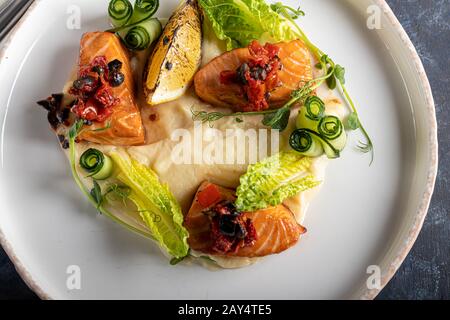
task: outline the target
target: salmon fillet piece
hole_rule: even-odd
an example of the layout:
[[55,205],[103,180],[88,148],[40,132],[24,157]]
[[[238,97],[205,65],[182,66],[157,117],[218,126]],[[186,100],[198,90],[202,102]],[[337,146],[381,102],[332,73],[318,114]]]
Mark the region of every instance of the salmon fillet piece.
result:
[[[191,207],[188,213],[185,217],[184,225],[189,232],[188,242],[191,249],[202,252],[207,254],[234,257],[261,257],[282,252],[293,246],[298,242],[300,235],[306,232],[305,228],[297,223],[292,212],[283,205],[278,206],[252,212],[242,213],[247,217],[251,219],[257,233],[258,237],[256,241],[253,245],[241,248],[237,252],[222,254],[216,252],[212,250],[213,242],[211,235],[211,229],[210,218],[203,212],[204,208],[200,204],[198,200],[198,194],[213,183],[208,182],[204,182],[199,188],[196,194]],[[220,193],[220,198],[217,202],[225,200],[233,201],[236,199],[234,190],[225,188],[215,185],[218,189]]]
[[[206,102],[214,106],[227,108],[231,108],[236,111],[240,110],[246,105],[247,101],[242,95],[241,87],[237,84],[222,84],[220,80],[220,75],[222,71],[235,71],[244,63],[248,62],[251,57],[250,52],[248,48],[240,48],[228,52],[214,59],[198,71],[194,79],[195,90],[197,95]],[[295,40],[290,42],[282,42],[274,44],[280,48],[279,57],[283,66],[282,70],[278,73],[281,85],[272,91],[268,102],[272,108],[280,107],[289,100],[292,91],[301,87],[307,82],[313,79],[310,52],[301,40]]]
[[108,62],[118,59],[123,63],[121,72],[125,75],[124,83],[118,87],[112,88],[112,92],[115,98],[119,98],[120,102],[113,107],[113,113],[110,118],[103,123],[95,123],[90,129],[104,128],[109,120],[112,127],[107,130],[95,132],[91,130],[84,130],[79,137],[80,139],[96,143],[122,146],[139,145],[145,143],[145,133],[139,109],[134,96],[135,90],[134,80],[127,50],[122,44],[120,40],[115,34],[107,32],[90,32],[84,34],[81,40],[80,47],[79,66],[89,65],[94,58],[98,56],[105,56]]

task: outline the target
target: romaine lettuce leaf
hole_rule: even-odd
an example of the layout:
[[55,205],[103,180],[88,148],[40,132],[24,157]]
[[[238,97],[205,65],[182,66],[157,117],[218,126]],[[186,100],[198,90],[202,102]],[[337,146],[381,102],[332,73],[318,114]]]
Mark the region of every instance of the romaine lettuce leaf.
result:
[[271,9],[271,7],[263,0],[199,0],[199,3],[212,26],[218,38],[227,41],[227,50],[248,46],[254,40],[274,42],[292,40],[297,38],[287,20]]
[[156,173],[149,168],[132,159],[126,154],[117,152],[110,155],[118,169],[117,178],[126,185],[131,188],[131,193],[128,198],[136,205],[143,220],[150,230],[156,241],[171,255],[176,258],[181,258],[188,254],[189,247],[187,243],[188,232],[183,226],[183,215],[180,206],[166,184],[161,183]]
[[249,166],[247,173],[240,178],[240,185],[237,189],[237,195],[236,206],[241,211],[253,211],[281,204],[284,200],[297,194],[303,191],[314,187],[320,184],[309,171],[311,163],[310,158],[302,156],[294,152],[281,152],[258,163]]

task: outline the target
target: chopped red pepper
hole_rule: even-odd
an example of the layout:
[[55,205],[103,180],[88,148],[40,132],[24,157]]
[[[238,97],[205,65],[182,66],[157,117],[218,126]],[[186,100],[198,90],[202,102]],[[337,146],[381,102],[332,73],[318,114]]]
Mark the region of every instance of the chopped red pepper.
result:
[[199,192],[198,197],[198,201],[200,205],[204,208],[208,208],[209,207],[220,200],[221,199],[221,195],[219,190],[216,185],[211,184],[203,190]]

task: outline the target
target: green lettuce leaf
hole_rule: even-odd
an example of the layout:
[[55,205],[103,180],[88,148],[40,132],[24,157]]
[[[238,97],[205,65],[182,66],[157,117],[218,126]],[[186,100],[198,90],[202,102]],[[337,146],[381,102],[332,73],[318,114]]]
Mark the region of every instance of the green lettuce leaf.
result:
[[274,42],[292,40],[297,38],[287,20],[271,9],[271,7],[263,0],[199,0],[199,3],[212,26],[218,38],[226,41],[228,50],[248,46],[254,40]]
[[119,170],[117,176],[119,180],[132,189],[129,198],[136,205],[143,220],[152,233],[156,241],[171,255],[176,258],[182,258],[188,254],[189,247],[187,243],[188,232],[183,226],[183,215],[180,206],[166,184],[161,183],[156,173],[149,168],[132,159],[126,154],[113,153],[111,157]]
[[240,185],[237,189],[237,195],[236,206],[241,211],[253,211],[281,204],[286,199],[296,195],[301,192],[314,187],[320,184],[309,171],[311,163],[310,158],[302,156],[294,152],[282,152],[248,167],[247,173],[240,178]]

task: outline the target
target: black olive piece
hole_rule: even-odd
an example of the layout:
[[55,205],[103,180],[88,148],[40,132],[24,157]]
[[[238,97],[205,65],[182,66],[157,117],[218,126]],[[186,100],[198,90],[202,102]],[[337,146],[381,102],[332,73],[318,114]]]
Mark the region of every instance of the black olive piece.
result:
[[233,217],[230,215],[223,215],[219,217],[219,229],[222,235],[233,237],[236,235],[236,224]]
[[226,206],[230,215],[236,217],[242,214],[240,213],[242,212],[239,212],[234,204],[235,203],[229,202],[228,202]]
[[108,63],[108,68],[110,72],[116,72],[121,70],[122,66],[123,65],[121,61],[117,59],[114,60]]
[[62,143],[61,145],[63,149],[68,149],[70,146],[69,142],[66,138]]
[[56,110],[55,110],[48,112],[48,116],[47,118],[49,123],[54,130],[56,130],[60,124],[60,122],[57,116],[57,114]]
[[63,143],[65,139],[65,136],[63,135],[58,135],[58,139],[60,143]]
[[71,110],[70,109],[66,107],[66,108],[63,109],[62,114],[62,122],[64,122],[68,120],[69,119]]
[[51,95],[53,100],[55,101],[55,104],[58,108],[61,104],[64,96],[64,94],[60,93],[58,94],[53,94]]
[[256,80],[265,80],[267,77],[267,72],[264,68],[257,66],[259,67],[255,67],[251,72],[251,77]]
[[232,214],[232,211],[236,210],[233,203],[227,200],[224,200],[220,202],[214,207],[214,211],[216,211],[216,213],[224,215],[228,215]]
[[97,79],[93,77],[88,75],[89,76],[85,76],[78,79],[73,82],[73,87],[76,89],[80,90],[84,88],[86,86],[93,87],[95,84],[97,80]]
[[62,94],[52,94],[51,96],[44,100],[38,101],[37,104],[41,106],[48,111],[52,111],[60,108],[64,95]]
[[264,81],[265,79],[266,81],[267,76],[267,72],[266,70],[261,68],[260,72],[259,73],[259,79]]
[[124,82],[125,78],[124,74],[120,72],[113,72],[110,77],[110,85],[113,87],[117,87],[121,85]]
[[226,201],[226,205],[225,205],[230,215],[235,216],[235,217],[241,215],[241,212],[238,211],[234,203],[230,201]]
[[163,41],[163,45],[167,45],[170,41],[170,39],[166,36],[164,36]]
[[170,71],[172,69],[173,65],[171,62],[167,61],[165,65],[166,69]]
[[46,110],[48,111],[52,111],[56,108],[54,104],[49,100],[40,100],[42,101],[38,101],[37,104],[41,106]]
[[55,111],[57,119],[60,124],[64,122],[65,121],[64,117],[65,119],[65,114],[64,110],[59,109],[55,109],[57,110]]
[[250,70],[250,69],[247,63],[243,63],[237,70],[237,77],[240,83],[244,84],[245,85],[247,84],[246,73],[246,72]]
[[104,72],[105,71],[103,67],[99,66],[94,66],[92,69],[92,71],[97,73],[99,76],[103,76]]
[[227,214],[225,215],[220,216],[219,221],[219,227],[220,233],[226,236],[232,237],[236,237],[236,233],[238,226],[235,217]]
[[244,224],[242,223],[237,223],[236,226],[236,232],[235,234],[237,238],[241,239],[245,239],[245,238],[247,235],[247,231]]

